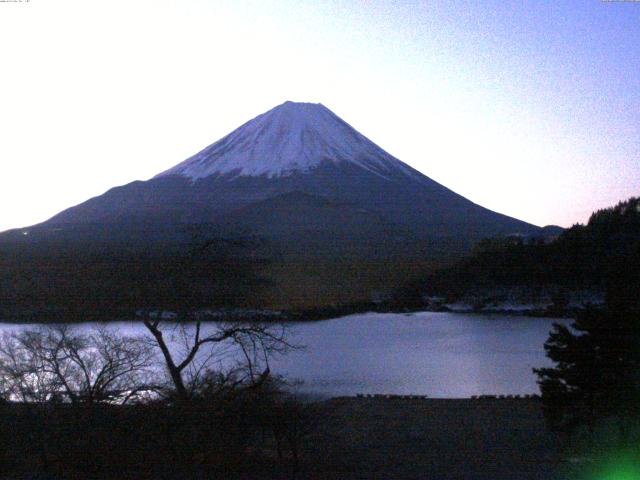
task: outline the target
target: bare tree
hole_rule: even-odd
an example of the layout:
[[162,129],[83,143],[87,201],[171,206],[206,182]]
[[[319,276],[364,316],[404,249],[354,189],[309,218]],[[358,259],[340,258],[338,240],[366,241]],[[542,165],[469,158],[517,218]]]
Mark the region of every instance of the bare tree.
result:
[[153,376],[154,353],[146,341],[138,337],[123,336],[104,328],[96,329],[88,334],[83,334],[68,326],[54,326],[5,334],[0,342],[0,379],[6,397],[27,402],[40,402],[55,399],[66,400],[76,403],[112,402],[125,403],[151,388],[150,381]]
[[[294,347],[286,338],[286,330],[283,325],[250,323],[213,323],[204,325],[200,320],[188,324],[180,323],[170,326],[162,323],[160,314],[153,318],[149,315],[142,321],[153,337],[155,344],[160,350],[177,399],[181,401],[190,399],[201,384],[212,382],[212,371],[216,372],[220,385],[235,386],[243,385],[256,386],[264,382],[270,375],[269,359],[272,355],[285,352]],[[164,334],[170,333],[169,340]]]
[[3,399],[14,400],[22,402],[42,402],[48,400],[53,393],[51,389],[51,377],[43,373],[44,368],[38,357],[33,352],[23,348],[21,339],[14,333],[4,333],[0,342],[0,383]]
[[[230,265],[237,265],[237,261],[230,262],[238,250],[262,244],[259,239],[246,237],[240,238],[209,237],[209,233],[197,227],[191,231],[192,238],[186,253],[176,256],[168,266],[170,282],[173,286],[173,309],[177,312],[178,322],[163,322],[163,311],[148,312],[142,316],[144,325],[151,335],[155,346],[162,355],[173,393],[178,401],[188,400],[202,387],[209,390],[213,383],[227,387],[243,385],[255,386],[264,382],[270,375],[269,359],[272,355],[284,352],[293,346],[287,342],[284,325],[248,322],[202,323],[196,315],[197,310],[210,307],[215,289],[231,281],[228,271]],[[242,280],[245,285],[250,284],[253,272],[241,265],[233,278]],[[150,292],[151,299],[155,292]]]

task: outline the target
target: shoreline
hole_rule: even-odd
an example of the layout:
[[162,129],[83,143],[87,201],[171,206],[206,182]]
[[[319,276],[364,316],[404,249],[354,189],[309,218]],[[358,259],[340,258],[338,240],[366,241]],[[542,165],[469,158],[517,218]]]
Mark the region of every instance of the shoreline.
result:
[[[417,313],[437,313],[470,314],[482,316],[500,315],[514,317],[573,319],[584,308],[574,307],[560,310],[554,309],[527,309],[521,308],[493,309],[487,308],[479,309],[460,307],[449,308],[445,305],[434,307],[426,305],[408,308],[388,308],[373,304],[365,304],[356,306],[332,307],[308,310],[300,312],[276,311],[253,309],[228,309],[210,310],[194,316],[186,322],[200,321],[205,322],[247,322],[270,323],[298,323],[313,322],[340,318],[354,315],[374,313],[383,314],[411,315]],[[69,324],[127,322],[142,321],[143,317],[139,315],[133,315],[129,317],[120,315],[106,316],[98,316],[88,315],[83,318],[69,317],[47,314],[40,315],[34,314],[27,315],[15,315],[0,319],[0,324],[15,325],[46,324]],[[170,311],[166,311],[162,313],[164,321],[178,321],[178,315]]]

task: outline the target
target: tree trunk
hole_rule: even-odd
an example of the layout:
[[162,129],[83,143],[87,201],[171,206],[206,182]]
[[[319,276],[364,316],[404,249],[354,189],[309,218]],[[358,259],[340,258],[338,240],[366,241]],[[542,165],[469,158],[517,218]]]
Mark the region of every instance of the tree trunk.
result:
[[164,339],[161,331],[152,322],[145,321],[144,324],[154,337],[164,357],[167,369],[175,388],[177,400],[181,402],[188,400],[188,393],[182,377],[181,372],[175,364],[170,351]]

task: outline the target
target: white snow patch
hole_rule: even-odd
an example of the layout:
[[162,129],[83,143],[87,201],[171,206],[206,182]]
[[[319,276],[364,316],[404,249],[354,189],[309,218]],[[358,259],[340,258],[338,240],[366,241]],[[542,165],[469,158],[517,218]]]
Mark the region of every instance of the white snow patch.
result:
[[261,176],[274,177],[290,175],[295,172],[308,172],[324,162],[350,162],[386,179],[392,171],[402,171],[405,175],[414,176],[420,175],[402,162],[389,154],[362,135],[321,104],[285,102],[281,105],[251,120],[194,156],[159,174],[154,178],[177,174],[195,180],[217,174],[231,174],[235,176]]
[[473,308],[470,304],[462,302],[457,302],[453,303],[445,304],[444,307],[445,307],[452,312],[459,313],[465,313],[472,312]]

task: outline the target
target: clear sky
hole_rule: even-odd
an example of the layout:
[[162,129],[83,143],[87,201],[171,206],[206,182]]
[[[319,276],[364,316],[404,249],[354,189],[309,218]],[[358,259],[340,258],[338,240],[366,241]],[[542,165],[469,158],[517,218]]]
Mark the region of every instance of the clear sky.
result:
[[481,205],[539,225],[584,223],[591,211],[640,193],[640,2],[603,2],[595,0],[378,1],[294,0],[24,0],[18,3],[0,2],[0,230],[34,224],[117,185],[148,178],[187,158],[244,122],[286,100],[321,102],[388,152],[432,178]]

